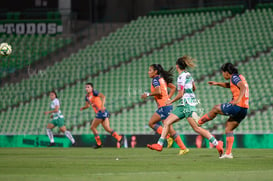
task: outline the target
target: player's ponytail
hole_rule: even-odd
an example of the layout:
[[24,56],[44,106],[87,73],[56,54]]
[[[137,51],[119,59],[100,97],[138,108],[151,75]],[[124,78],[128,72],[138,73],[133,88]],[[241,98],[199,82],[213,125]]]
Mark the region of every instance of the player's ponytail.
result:
[[228,72],[230,74],[238,74],[238,69],[231,63],[226,63],[221,66],[221,71],[226,72]]
[[165,70],[164,69],[160,64],[153,64],[151,65],[155,71],[156,70],[157,70],[157,74],[161,76],[165,80],[167,84],[170,83],[174,82],[173,81],[173,71],[174,71],[173,67],[168,70],[169,71]]
[[192,68],[196,67],[196,63],[195,65],[196,60],[189,56],[185,55],[184,56],[177,59],[176,63],[179,67],[182,71],[183,70],[187,68],[188,67]]

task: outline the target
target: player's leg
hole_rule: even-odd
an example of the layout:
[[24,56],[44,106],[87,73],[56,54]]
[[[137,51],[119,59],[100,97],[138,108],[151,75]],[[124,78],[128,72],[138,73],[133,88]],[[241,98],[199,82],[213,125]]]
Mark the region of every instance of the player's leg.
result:
[[164,121],[164,125],[162,133],[160,138],[159,139],[157,144],[147,145],[148,148],[153,149],[158,151],[162,151],[163,145],[165,141],[170,128],[170,125],[180,120],[180,119],[177,115],[173,114],[170,114],[166,120]]
[[197,148],[201,148],[202,146],[203,137],[201,135],[197,135],[195,141],[195,143]]
[[110,127],[110,123],[109,118],[106,118],[103,122],[102,120],[102,125],[106,131],[112,135],[118,142],[120,142],[122,138],[122,136],[121,136],[115,131]]
[[173,125],[170,125],[170,127],[169,132],[177,144],[180,148],[181,149],[179,153],[179,155],[181,155],[185,154],[189,152],[189,149],[187,149],[182,140],[179,134],[174,130]]
[[199,124],[197,125],[201,125],[208,121],[213,120],[217,115],[218,114],[224,115],[223,111],[222,110],[222,105],[227,105],[228,103],[224,104],[215,105],[208,113],[204,115],[199,119],[197,123]]
[[[165,120],[168,116],[171,111],[170,111],[172,107],[171,105],[168,111],[168,106],[167,108],[166,106],[167,109],[164,109],[164,107],[158,109],[152,116],[149,121],[149,125],[154,131],[160,135],[162,134],[163,127],[159,124],[158,124],[162,119],[162,124],[164,119]],[[173,143],[173,139],[171,138],[169,134],[167,135],[168,143],[168,148],[170,148],[171,147]]]
[[[173,109],[173,106],[171,105],[167,106],[165,106],[158,109],[156,112],[160,117],[163,124],[164,124],[164,122],[168,116],[169,116]],[[171,148],[173,144],[174,139],[173,138],[170,133],[171,132],[169,132],[166,138],[167,138],[167,144],[168,142],[167,148]],[[159,129],[161,131],[157,132],[161,135],[163,129],[161,125],[161,130]]]
[[222,156],[224,157],[222,158],[233,158],[231,151],[232,151],[232,146],[234,141],[233,130],[238,127],[242,120],[246,117],[248,109],[247,108],[243,108],[236,105],[233,105],[228,109],[227,114],[230,115],[230,118],[227,120],[226,125],[225,131],[226,135],[226,145],[227,143],[226,150],[226,154]]
[[97,128],[100,123],[102,123],[103,120],[101,119],[95,118],[92,123],[90,128],[94,135],[95,136],[96,144],[94,148],[100,148],[102,145],[102,143],[98,132],[96,128]]
[[161,138],[166,139],[168,133],[170,129],[170,126],[174,123],[180,120],[178,116],[174,114],[170,114],[166,120],[164,121],[164,125],[163,130],[161,136]]
[[67,130],[65,125],[64,125],[60,127],[59,130],[64,133],[67,138],[71,141],[72,145],[76,144],[75,143],[75,140],[72,135],[70,131]]
[[149,124],[150,127],[156,132],[161,135],[163,129],[161,125],[155,123],[159,123],[157,122],[161,121],[161,119],[160,115],[156,112],[155,112],[150,119],[148,124]]
[[55,126],[53,122],[53,120],[49,123],[48,123],[46,131],[47,131],[47,134],[50,140],[50,145],[48,146],[55,146],[54,138],[52,130]]
[[228,158],[232,159],[233,157],[232,152],[232,148],[234,140],[233,130],[238,127],[240,123],[237,121],[236,121],[231,117],[227,120],[225,129],[226,139],[226,153],[220,158]]
[[195,132],[201,135],[206,138],[215,146],[216,146],[217,149],[221,158],[222,155],[223,153],[223,142],[221,141],[217,141],[217,140],[210,132],[205,129],[198,126],[196,122],[192,117],[188,117],[187,119],[189,123]]

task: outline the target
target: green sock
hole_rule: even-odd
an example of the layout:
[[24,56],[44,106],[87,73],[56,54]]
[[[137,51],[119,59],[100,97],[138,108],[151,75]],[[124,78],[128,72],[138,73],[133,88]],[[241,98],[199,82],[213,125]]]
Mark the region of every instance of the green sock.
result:
[[158,141],[158,145],[159,143],[162,147],[163,145],[165,141],[166,140],[162,137],[161,136],[159,140]]
[[210,142],[215,146],[219,145],[218,144],[218,142],[215,137],[211,136],[209,139]]

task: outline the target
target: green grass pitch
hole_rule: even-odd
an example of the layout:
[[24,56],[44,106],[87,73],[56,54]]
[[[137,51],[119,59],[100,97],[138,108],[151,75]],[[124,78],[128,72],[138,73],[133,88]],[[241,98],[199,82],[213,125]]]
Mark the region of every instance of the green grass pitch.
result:
[[57,180],[64,181],[79,181],[83,180],[92,181],[141,181],[145,180],[152,181],[169,181],[173,180],[198,181],[214,181],[232,181],[236,180],[241,181],[254,181],[273,180],[273,149],[233,149],[234,160],[219,160],[216,149],[191,149],[189,153],[183,156],[177,156],[179,149],[165,149],[161,152],[152,151],[146,148],[126,149],[105,148],[96,150],[89,148],[0,148],[0,181],[40,181],[44,180],[51,181]]

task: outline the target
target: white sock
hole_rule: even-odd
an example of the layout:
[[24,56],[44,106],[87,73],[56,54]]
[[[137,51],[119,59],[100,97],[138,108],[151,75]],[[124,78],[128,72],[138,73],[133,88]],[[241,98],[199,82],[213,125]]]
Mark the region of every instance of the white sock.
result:
[[157,143],[161,145],[162,147],[164,145],[165,139],[162,137],[160,137]]
[[211,135],[209,139],[210,142],[215,146],[219,145],[218,144],[218,140],[217,142],[216,138]]
[[73,145],[75,142],[75,141],[73,137],[69,131],[65,131],[65,133],[66,137],[72,142]]
[[48,129],[48,127],[46,131],[47,131],[47,134],[50,140],[50,143],[54,143],[54,139],[53,134],[51,130],[52,129]]

